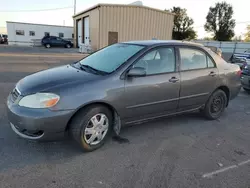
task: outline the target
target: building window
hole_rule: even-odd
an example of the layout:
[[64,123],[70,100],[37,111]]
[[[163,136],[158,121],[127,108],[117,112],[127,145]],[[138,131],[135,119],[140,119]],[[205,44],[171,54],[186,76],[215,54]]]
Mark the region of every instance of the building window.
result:
[[44,35],[46,36],[50,36],[50,33],[49,32],[45,32]]
[[24,30],[16,30],[16,35],[25,35],[25,34]]
[[35,31],[29,31],[29,35],[31,36],[35,36]]
[[63,38],[64,37],[64,33],[59,33],[59,37]]

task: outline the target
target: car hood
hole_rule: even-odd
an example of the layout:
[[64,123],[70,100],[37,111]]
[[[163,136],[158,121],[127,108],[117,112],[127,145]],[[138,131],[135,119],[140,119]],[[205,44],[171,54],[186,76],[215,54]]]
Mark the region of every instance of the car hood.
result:
[[45,91],[49,91],[49,89],[56,87],[63,86],[70,83],[72,84],[77,82],[78,83],[83,83],[97,79],[101,77],[100,75],[97,75],[80,70],[77,69],[69,65],[64,65],[66,66],[62,66],[42,71],[35,73],[24,78],[19,81],[16,86],[23,96],[24,95]]

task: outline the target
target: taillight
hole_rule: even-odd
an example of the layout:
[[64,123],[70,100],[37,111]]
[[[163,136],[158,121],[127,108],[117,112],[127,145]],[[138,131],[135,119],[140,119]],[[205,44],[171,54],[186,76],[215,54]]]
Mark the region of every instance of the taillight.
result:
[[237,73],[238,76],[241,76],[242,72],[242,70],[238,70]]

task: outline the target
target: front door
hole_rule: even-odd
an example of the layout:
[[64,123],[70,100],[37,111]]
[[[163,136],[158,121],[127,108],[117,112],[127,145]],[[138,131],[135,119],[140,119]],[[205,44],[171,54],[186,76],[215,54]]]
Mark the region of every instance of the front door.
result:
[[82,24],[82,20],[79,20],[77,23],[77,33],[78,37],[77,35],[78,39],[78,47],[81,43],[82,45],[82,27],[83,29]]
[[176,70],[176,66],[175,49],[171,47],[163,47],[154,49],[147,53],[134,64],[133,67],[140,67],[145,68],[146,72],[146,76],[142,77],[127,77],[125,80],[125,99],[122,103],[126,104],[125,109],[125,119],[126,123],[134,122],[132,121],[137,120],[142,120],[158,116],[162,116],[168,113],[176,112],[178,104],[179,99],[180,83],[180,79],[179,74]]
[[89,45],[90,43],[90,35],[89,28],[90,30],[89,25],[89,17],[85,17],[84,20],[84,43],[85,45]]
[[182,47],[184,48],[179,48],[180,59],[181,63],[180,65],[181,83],[180,99],[179,106],[179,111],[183,111],[191,109],[197,108],[205,104],[207,100],[211,93],[216,89],[218,77],[218,71],[215,64],[213,60],[206,52],[201,49],[193,48],[186,48]]
[[54,44],[55,42],[55,46],[64,46],[64,43],[62,39],[58,37],[55,37]]

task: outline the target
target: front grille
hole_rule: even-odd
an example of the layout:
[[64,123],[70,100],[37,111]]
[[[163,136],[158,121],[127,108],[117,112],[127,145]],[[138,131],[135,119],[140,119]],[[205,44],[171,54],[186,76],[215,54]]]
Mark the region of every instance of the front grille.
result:
[[11,93],[12,101],[15,102],[16,100],[20,95],[20,93],[16,87]]

